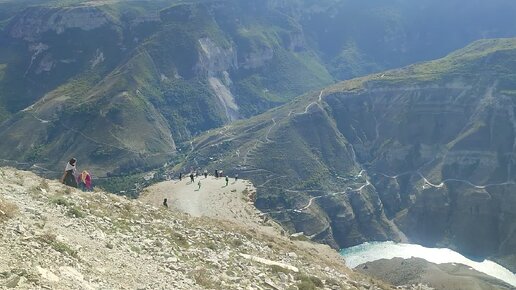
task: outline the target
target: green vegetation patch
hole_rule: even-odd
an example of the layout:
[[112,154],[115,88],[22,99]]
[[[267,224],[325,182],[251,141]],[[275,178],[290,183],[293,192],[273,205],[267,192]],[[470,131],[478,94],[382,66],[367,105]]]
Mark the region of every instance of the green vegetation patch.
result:
[[84,212],[79,208],[74,206],[75,207],[71,207],[67,212],[67,216],[74,218],[82,218],[86,217],[86,213]]
[[49,199],[50,203],[62,206],[67,206],[65,207],[72,206],[73,206],[73,203],[67,200],[68,199],[64,196],[60,195],[59,196],[55,196]]
[[57,236],[55,234],[51,233],[45,233],[39,237],[39,240],[51,246],[52,249],[56,250],[56,251],[74,258],[78,258],[78,252],[65,243],[57,240]]

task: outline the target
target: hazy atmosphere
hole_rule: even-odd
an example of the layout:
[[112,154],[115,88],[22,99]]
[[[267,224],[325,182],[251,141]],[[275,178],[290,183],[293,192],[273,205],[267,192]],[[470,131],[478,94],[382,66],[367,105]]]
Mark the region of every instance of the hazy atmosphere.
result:
[[509,0],[119,0],[0,0],[0,289],[426,289],[516,289],[516,1]]

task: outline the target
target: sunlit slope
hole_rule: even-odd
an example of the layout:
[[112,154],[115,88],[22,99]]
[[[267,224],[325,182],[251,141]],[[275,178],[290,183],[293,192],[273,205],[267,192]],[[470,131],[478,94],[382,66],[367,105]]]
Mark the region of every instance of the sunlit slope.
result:
[[478,256],[493,256],[514,269],[513,249],[516,242],[513,206],[516,202],[513,164],[516,128],[514,93],[516,83],[512,73],[516,68],[516,39],[497,39],[477,42],[442,59],[344,82],[301,97],[286,105],[246,121],[211,132],[195,141],[188,164],[210,164],[211,168],[231,168],[230,175],[236,172],[252,180],[258,189],[257,206],[294,231],[302,231],[315,239],[342,247],[370,240],[395,239],[403,238],[394,225],[398,226],[412,241],[426,245],[451,246],[466,254]]

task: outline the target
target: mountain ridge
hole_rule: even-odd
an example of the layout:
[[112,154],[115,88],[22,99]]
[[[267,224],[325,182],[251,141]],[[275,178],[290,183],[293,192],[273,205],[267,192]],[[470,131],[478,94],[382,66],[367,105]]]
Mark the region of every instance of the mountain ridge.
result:
[[[514,106],[509,92],[514,86],[506,72],[513,68],[516,51],[516,39],[480,41],[444,59],[343,82],[317,93],[309,94],[281,107],[243,122],[210,133],[194,142],[192,155],[184,166],[208,166],[212,168],[232,168],[230,175],[237,172],[257,185],[258,192],[257,207],[270,214],[292,232],[303,231],[316,240],[344,248],[367,240],[399,239],[398,226],[411,241],[430,246],[449,246],[465,253],[495,257],[512,268],[510,244],[514,243],[507,205],[514,201],[509,189],[514,185],[510,160],[501,156],[510,156],[515,127],[510,122]],[[477,74],[471,72],[471,66],[482,67]],[[456,60],[466,57],[467,61],[448,66]],[[488,131],[505,130],[496,135]]]
[[[8,45],[0,47],[0,115],[2,136],[11,142],[2,149],[2,159],[11,159],[10,164],[28,163],[39,167],[56,168],[68,159],[71,152],[79,152],[77,157],[101,176],[125,175],[158,166],[161,160],[172,162],[183,155],[193,137],[241,118],[250,117],[287,102],[299,94],[324,87],[338,79],[350,78],[439,56],[478,38],[511,36],[511,32],[494,20],[512,23],[500,10],[509,11],[516,8],[511,1],[502,0],[465,7],[468,15],[485,14],[470,24],[470,18],[457,18],[448,12],[459,4],[454,1],[437,4],[432,1],[414,2],[401,1],[388,8],[381,0],[364,6],[357,1],[339,2],[328,0],[315,2],[300,0],[287,3],[283,1],[249,2],[237,0],[203,2],[163,0],[159,1],[46,1],[0,2],[2,27],[1,40]],[[458,21],[468,29],[464,36],[458,37],[456,29],[435,34],[432,29],[426,34],[417,33],[417,28],[425,29],[432,22],[437,31]],[[9,125],[18,128],[35,127],[34,134],[27,140],[8,130]],[[142,124],[141,128],[118,110],[120,104],[126,104],[125,110]],[[95,128],[89,131],[85,124],[74,124],[73,114]],[[425,11],[442,19],[437,24],[421,14]],[[29,108],[38,112],[35,116],[26,113]],[[149,131],[145,136],[137,136],[140,130]],[[57,139],[55,134],[64,134],[65,138]],[[37,124],[35,117],[47,122]],[[48,171],[46,175],[55,176],[55,172]],[[55,101],[44,105],[49,98]]]

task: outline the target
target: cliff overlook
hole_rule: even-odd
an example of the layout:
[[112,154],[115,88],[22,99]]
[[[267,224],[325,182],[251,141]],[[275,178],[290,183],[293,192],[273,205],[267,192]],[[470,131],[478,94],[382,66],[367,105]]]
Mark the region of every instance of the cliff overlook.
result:
[[197,164],[232,169],[257,185],[257,206],[293,232],[302,231],[316,240],[341,248],[371,240],[407,240],[429,246],[448,246],[469,255],[495,258],[514,270],[514,251],[516,239],[513,208],[515,204],[513,159],[516,131],[513,75],[516,56],[516,41],[512,39],[497,39],[477,42],[442,59],[339,83],[318,92],[304,95],[290,103],[244,122],[236,123],[198,138],[193,144],[192,155],[186,164]]

